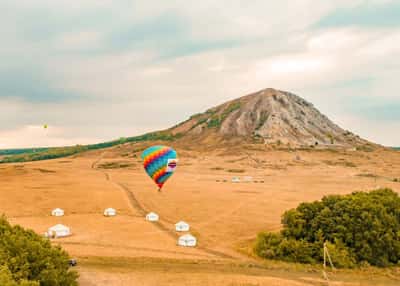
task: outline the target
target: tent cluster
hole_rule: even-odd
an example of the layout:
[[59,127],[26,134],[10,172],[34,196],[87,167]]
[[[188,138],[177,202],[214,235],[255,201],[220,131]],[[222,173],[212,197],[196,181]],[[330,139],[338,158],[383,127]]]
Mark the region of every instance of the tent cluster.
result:
[[[264,180],[262,179],[255,179],[251,176],[245,176],[241,177],[237,176],[235,176],[230,179],[230,181],[233,183],[242,183],[240,182],[248,183],[252,183],[250,182],[257,183],[264,183]],[[216,179],[216,182],[228,182],[228,180],[226,179]]]
[[[45,232],[44,236],[48,238],[58,238],[70,236],[72,233],[70,228],[62,224],[56,224],[48,229],[47,232]],[[56,208],[51,211],[51,215],[56,217],[60,217],[64,216],[65,213],[63,209],[59,208]],[[116,216],[117,213],[115,209],[111,208],[106,208],[103,213],[103,215],[107,217]]]
[[[56,208],[51,211],[51,215],[54,216],[59,217],[64,216],[65,213],[63,209],[59,208]],[[103,213],[103,215],[107,217],[112,216],[116,216],[117,213],[115,209],[113,208],[106,208]]]
[[[179,237],[178,240],[177,244],[180,246],[188,247],[192,247],[196,246],[197,242],[196,238],[190,234],[186,234]],[[175,231],[180,232],[188,232],[190,229],[190,225],[184,221],[180,221],[175,224]],[[153,212],[149,212],[145,217],[147,221],[156,222],[159,220],[159,215]]]

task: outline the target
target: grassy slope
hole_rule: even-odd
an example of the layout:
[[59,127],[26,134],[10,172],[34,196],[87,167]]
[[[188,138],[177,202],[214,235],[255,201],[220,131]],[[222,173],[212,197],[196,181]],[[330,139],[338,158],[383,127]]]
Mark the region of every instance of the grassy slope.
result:
[[149,133],[142,135],[133,137],[121,138],[117,140],[110,141],[96,144],[85,145],[81,145],[62,147],[43,148],[29,149],[18,149],[2,150],[0,155],[6,155],[0,161],[0,163],[6,163],[23,162],[44,160],[51,159],[60,158],[72,155],[86,151],[100,149],[110,147],[117,145],[122,144],[129,142],[139,142],[153,140],[157,140],[170,141],[175,139],[179,137],[179,134],[173,135],[164,131],[159,132],[155,132]]

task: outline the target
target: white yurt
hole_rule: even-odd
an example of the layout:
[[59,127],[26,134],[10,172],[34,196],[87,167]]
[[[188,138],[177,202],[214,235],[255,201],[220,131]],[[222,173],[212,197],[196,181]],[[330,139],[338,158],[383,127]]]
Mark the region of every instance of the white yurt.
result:
[[48,237],[52,238],[65,237],[71,235],[71,233],[70,228],[66,226],[61,224],[58,224],[54,226],[49,228],[47,232],[48,236]]
[[240,182],[240,178],[238,177],[233,177],[231,181],[234,183],[239,183]]
[[116,210],[113,208],[108,208],[104,210],[104,216],[108,217],[112,216],[116,216]]
[[151,212],[146,215],[146,220],[149,221],[157,221],[159,220],[159,216],[155,213],[153,212]]
[[63,210],[59,208],[55,208],[57,209],[53,209],[51,213],[52,216],[61,217],[59,216],[64,216],[64,210]]
[[175,227],[176,231],[189,231],[190,227],[189,224],[183,221],[179,221],[179,222],[175,224]]
[[187,235],[180,236],[178,240],[178,244],[179,246],[192,247],[196,246],[197,241],[195,237],[189,234],[185,234]]

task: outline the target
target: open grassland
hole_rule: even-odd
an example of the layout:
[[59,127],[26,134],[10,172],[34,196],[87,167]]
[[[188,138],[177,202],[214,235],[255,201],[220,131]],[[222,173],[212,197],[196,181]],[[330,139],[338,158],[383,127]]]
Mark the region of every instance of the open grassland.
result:
[[[400,177],[400,156],[399,152],[380,149],[373,152],[353,151],[263,151],[255,150],[231,154],[227,152],[198,152],[177,149],[180,158],[178,170],[160,193],[141,168],[140,151],[145,147],[139,143],[127,143],[111,148],[86,152],[76,156],[46,161],[6,164],[0,165],[0,212],[5,213],[12,223],[17,223],[43,234],[53,224],[62,223],[71,227],[73,235],[67,238],[54,240],[80,261],[81,285],[92,285],[326,285],[317,280],[322,278],[318,269],[274,263],[269,264],[249,256],[249,247],[259,231],[266,230],[280,230],[280,215],[286,210],[297,206],[300,202],[316,200],[327,194],[343,194],[358,190],[368,190],[386,186],[400,193],[400,183],[393,180]],[[349,271],[342,271],[332,277],[344,283],[338,285],[399,285],[399,280],[392,274]],[[179,219],[190,223],[192,233],[198,238],[199,247],[192,249],[177,247],[176,242],[178,235],[174,230],[174,225]],[[145,222],[144,215],[150,211],[158,213],[161,219],[158,223]],[[118,215],[112,218],[102,217],[102,211],[108,207],[116,208]],[[251,182],[231,183],[232,176],[252,176]],[[50,216],[50,211],[57,207],[65,209],[65,216],[58,218]]]

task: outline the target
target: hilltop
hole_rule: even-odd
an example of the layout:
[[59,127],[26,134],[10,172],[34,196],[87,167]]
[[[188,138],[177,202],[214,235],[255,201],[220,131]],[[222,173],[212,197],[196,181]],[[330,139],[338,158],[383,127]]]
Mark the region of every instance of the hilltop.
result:
[[157,131],[138,136],[122,138],[115,140],[96,144],[51,148],[21,149],[0,151],[0,163],[34,161],[59,158],[81,153],[85,151],[105,148],[130,142],[135,143],[139,142],[172,141],[174,146],[191,149],[206,149],[210,150],[232,146],[239,148],[246,148],[253,144],[261,145],[274,148],[278,147],[297,148],[369,148],[377,146],[340,127],[316,109],[311,103],[296,95],[289,92],[268,88],[227,102],[201,113],[193,115],[187,120],[165,130]]

